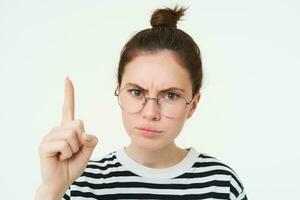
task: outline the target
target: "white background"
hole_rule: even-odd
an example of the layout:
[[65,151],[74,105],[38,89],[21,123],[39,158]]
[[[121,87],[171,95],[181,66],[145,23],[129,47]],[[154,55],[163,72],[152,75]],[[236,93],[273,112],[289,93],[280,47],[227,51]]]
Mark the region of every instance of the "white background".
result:
[[300,17],[298,1],[261,1],[257,0],[247,1],[234,0],[218,1],[65,1],[11,1],[0,0],[0,103],[1,143],[0,148],[1,164],[0,183],[1,199],[32,199],[36,189],[41,180],[39,168],[38,145],[43,137],[53,127],[60,124],[64,90],[64,77],[69,76],[74,83],[76,99],[76,118],[84,121],[87,132],[97,135],[100,140],[92,158],[100,157],[127,144],[129,140],[121,121],[120,109],[113,94],[120,51],[127,40],[138,31],[150,27],[149,20],[153,10],[165,6],[173,6],[177,3],[190,7],[184,19],[178,23],[178,27],[190,34],[201,48],[204,65],[204,84],[201,90],[202,97],[194,117],[188,121],[177,141],[183,147],[193,146],[200,152],[204,152],[216,157],[230,166],[237,172],[246,189],[249,199],[266,200],[296,199],[300,177],[299,124],[300,102],[299,87],[300,63],[299,59],[300,35],[299,21]]

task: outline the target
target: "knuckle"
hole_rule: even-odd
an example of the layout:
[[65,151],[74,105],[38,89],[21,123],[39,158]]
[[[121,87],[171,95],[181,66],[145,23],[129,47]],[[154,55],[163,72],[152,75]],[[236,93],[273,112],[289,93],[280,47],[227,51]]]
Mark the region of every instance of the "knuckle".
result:
[[69,148],[68,142],[65,140],[63,140],[61,144],[61,149],[66,150]]
[[42,143],[46,142],[51,139],[51,137],[53,134],[53,132],[51,132],[43,136],[42,141]]
[[72,151],[69,150],[65,152],[66,157],[68,158],[72,156],[73,155]]
[[97,137],[95,137],[95,142],[97,145],[99,141]]
[[40,155],[41,155],[46,152],[47,152],[48,146],[49,144],[47,142],[43,142],[39,144],[38,147],[38,151]]
[[59,126],[55,126],[57,127],[53,127],[50,131],[50,134],[59,130],[60,127]]
[[76,147],[75,145],[73,149],[72,149],[75,154],[79,149],[79,148],[76,144]]
[[38,150],[39,152],[43,152],[44,148],[44,144],[42,143],[41,142],[38,146]]
[[76,125],[77,126],[81,128],[85,127],[84,126],[84,124],[82,120],[78,119],[74,121]]
[[76,137],[77,133],[75,129],[68,129],[66,132],[67,137],[69,138]]

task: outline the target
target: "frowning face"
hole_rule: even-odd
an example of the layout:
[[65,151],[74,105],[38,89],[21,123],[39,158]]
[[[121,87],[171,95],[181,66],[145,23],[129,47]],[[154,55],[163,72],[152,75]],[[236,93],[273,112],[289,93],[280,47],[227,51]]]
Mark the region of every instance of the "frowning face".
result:
[[[145,95],[147,97],[157,98],[161,96],[166,101],[172,102],[176,99],[182,98],[189,102],[192,100],[192,86],[188,72],[178,63],[171,51],[166,50],[153,53],[149,53],[141,54],[126,65],[122,80],[122,85],[119,87],[119,91],[127,90],[128,95],[132,95],[135,98]],[[190,117],[194,111],[200,98],[199,92],[194,98],[191,104],[185,106],[185,101],[180,102],[184,102],[183,107],[176,115],[176,117],[164,114],[164,108],[163,110],[156,100],[148,100],[142,108],[142,109],[137,112],[131,113],[123,109],[122,110],[122,117],[124,126],[131,139],[131,145],[135,145],[137,147],[150,150],[158,150],[168,145],[173,144],[175,139],[179,134],[182,129],[186,119]]]

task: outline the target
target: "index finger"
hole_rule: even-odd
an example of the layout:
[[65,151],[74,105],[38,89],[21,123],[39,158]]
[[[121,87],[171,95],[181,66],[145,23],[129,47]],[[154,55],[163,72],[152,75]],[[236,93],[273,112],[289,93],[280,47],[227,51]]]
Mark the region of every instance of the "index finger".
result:
[[63,125],[69,122],[74,120],[74,90],[73,85],[71,80],[67,77],[65,83],[65,93],[63,109],[62,118],[61,124]]

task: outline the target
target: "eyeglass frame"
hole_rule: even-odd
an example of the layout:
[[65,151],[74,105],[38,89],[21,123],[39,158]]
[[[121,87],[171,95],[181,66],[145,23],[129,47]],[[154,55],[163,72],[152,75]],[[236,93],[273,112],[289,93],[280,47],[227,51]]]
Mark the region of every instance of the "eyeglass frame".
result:
[[[156,100],[157,104],[160,105],[159,102],[160,98],[165,94],[168,92],[171,92],[169,91],[165,91],[165,92],[161,94],[158,98],[148,97],[147,96],[143,94],[144,100],[143,104],[142,102],[143,107],[140,107],[142,108],[138,111],[136,113],[143,109],[146,104],[148,101],[149,100],[154,99],[152,100]],[[118,103],[122,109],[124,108],[120,105],[119,100],[119,95],[122,91],[123,90],[127,88],[127,87],[125,87],[118,92],[120,93],[117,93],[118,88],[115,89],[114,94],[114,95],[118,97]],[[188,102],[182,94],[182,97],[186,103],[185,106],[190,105],[193,101],[195,96],[193,94],[193,98]],[[129,87],[131,86],[127,86]]]

